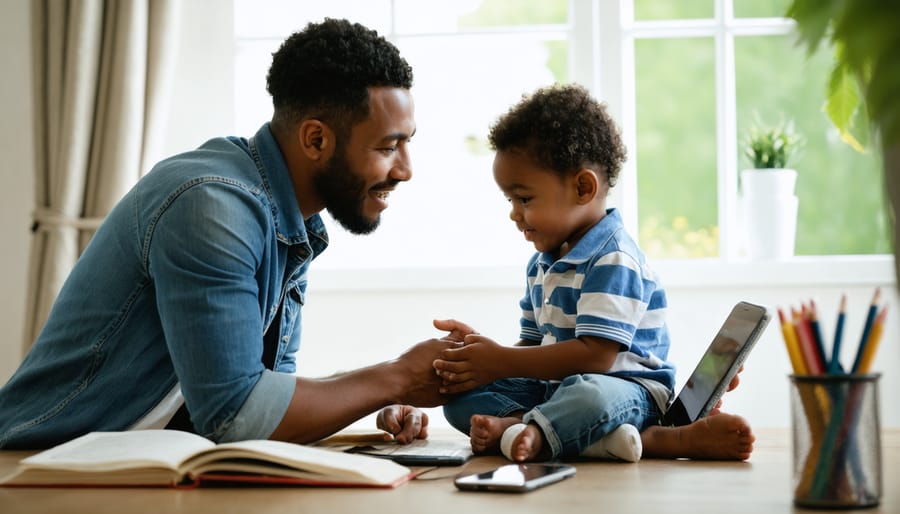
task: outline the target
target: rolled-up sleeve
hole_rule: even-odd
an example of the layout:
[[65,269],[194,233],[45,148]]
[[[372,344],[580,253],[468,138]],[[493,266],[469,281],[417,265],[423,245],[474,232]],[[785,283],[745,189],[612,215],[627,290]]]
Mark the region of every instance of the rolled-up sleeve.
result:
[[264,370],[258,382],[251,392],[246,401],[219,439],[220,442],[226,442],[253,439],[267,439],[274,431],[286,412],[295,391],[296,377],[290,374]]

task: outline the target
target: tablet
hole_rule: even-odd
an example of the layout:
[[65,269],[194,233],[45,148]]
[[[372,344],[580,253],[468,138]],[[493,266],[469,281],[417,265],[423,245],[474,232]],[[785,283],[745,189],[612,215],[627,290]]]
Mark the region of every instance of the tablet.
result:
[[713,409],[740,368],[769,322],[770,316],[765,307],[745,302],[739,302],[732,310],[682,389],[662,417],[661,424],[668,426],[677,426],[686,425],[706,416]]

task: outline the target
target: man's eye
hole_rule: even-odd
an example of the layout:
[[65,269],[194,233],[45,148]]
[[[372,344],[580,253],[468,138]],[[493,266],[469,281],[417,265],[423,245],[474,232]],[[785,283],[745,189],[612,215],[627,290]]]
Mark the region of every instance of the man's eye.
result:
[[399,148],[396,146],[393,146],[389,147],[384,147],[377,149],[380,151],[387,154],[395,152]]

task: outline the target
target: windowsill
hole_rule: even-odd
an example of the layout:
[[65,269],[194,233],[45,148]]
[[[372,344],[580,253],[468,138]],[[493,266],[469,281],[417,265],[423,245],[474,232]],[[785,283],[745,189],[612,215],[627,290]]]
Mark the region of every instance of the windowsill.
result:
[[[746,286],[760,287],[773,286],[867,286],[892,285],[896,282],[893,257],[889,255],[799,257],[778,261],[727,261],[711,259],[657,260],[652,264],[667,288],[726,288]],[[514,266],[431,268],[423,266],[390,268],[316,269],[314,263],[310,275],[310,286],[322,291],[408,290],[412,291],[443,290],[494,290],[520,287],[523,283],[523,266]]]

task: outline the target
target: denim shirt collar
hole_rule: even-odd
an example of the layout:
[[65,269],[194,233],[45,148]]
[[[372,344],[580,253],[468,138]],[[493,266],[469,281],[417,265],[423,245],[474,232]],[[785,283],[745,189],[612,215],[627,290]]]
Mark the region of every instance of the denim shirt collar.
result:
[[289,245],[302,244],[306,243],[311,246],[314,255],[319,255],[328,245],[329,240],[326,228],[320,216],[316,214],[305,220],[297,201],[291,176],[281,151],[271,131],[270,123],[265,123],[250,141],[251,156],[257,163],[263,184],[272,200],[272,214],[278,239]]

